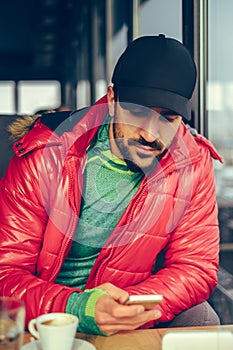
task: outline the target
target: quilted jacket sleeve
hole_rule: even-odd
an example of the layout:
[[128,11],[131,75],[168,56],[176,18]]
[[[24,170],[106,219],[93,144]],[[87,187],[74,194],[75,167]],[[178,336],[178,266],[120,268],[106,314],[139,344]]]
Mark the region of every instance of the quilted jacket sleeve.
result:
[[49,269],[52,262],[56,261],[57,257],[53,256],[52,251],[47,253],[43,246],[43,235],[48,224],[48,216],[41,195],[41,187],[47,186],[41,178],[38,169],[39,156],[40,152],[38,150],[37,156],[31,155],[20,159],[15,156],[12,160],[5,175],[1,180],[0,185],[0,290],[0,294],[5,295],[18,297],[24,300],[26,305],[27,321],[39,314],[56,311],[64,311],[68,297],[75,290],[68,287],[56,284],[48,279],[39,277],[43,271],[39,271],[40,265],[39,261],[43,259],[44,270]]
[[171,234],[164,252],[164,262],[162,268],[157,272],[146,280],[135,286],[128,287],[127,291],[132,294],[147,293],[158,293],[164,295],[164,301],[156,307],[161,310],[163,315],[160,320],[165,322],[173,319],[175,315],[194,305],[207,300],[217,283],[217,279],[219,248],[219,233],[215,192],[215,184],[213,167],[211,158],[208,151],[203,151],[201,163],[201,167],[199,162],[194,165],[193,172],[193,194],[188,207],[184,216],[179,224]]

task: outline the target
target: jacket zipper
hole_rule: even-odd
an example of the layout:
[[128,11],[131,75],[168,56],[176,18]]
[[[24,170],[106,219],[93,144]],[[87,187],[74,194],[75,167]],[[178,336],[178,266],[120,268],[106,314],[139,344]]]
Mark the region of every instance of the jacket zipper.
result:
[[[65,237],[63,242],[62,247],[59,253],[56,266],[54,269],[52,276],[51,275],[52,280],[55,280],[59,272],[63,262],[64,262],[64,256],[69,244],[72,244],[74,233],[77,226],[78,219],[77,221],[76,218],[78,216],[79,210],[77,209],[76,202],[77,204],[76,199],[74,199],[76,212],[71,216],[72,222],[70,220],[70,226],[69,230],[70,232],[68,235],[67,233],[63,236]],[[66,166],[67,173],[66,177],[67,176],[69,180],[69,187],[68,189],[69,199],[71,198],[72,188],[72,183],[77,180],[77,178],[73,179],[73,173],[70,168],[69,166],[65,165],[65,163],[64,162],[64,166]],[[77,174],[77,169],[75,170]],[[80,167],[82,166],[81,164]]]

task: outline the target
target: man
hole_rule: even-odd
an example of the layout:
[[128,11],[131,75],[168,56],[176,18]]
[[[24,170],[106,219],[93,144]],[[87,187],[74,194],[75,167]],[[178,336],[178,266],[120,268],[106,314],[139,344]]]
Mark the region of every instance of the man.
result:
[[[0,294],[18,296],[26,302],[28,320],[42,313],[62,311],[78,315],[80,322],[78,331],[109,335],[122,330],[130,330],[142,327],[179,326],[217,324],[218,317],[206,302],[217,283],[219,236],[213,167],[211,157],[221,160],[213,147],[206,139],[186,127],[181,117],[189,120],[191,114],[190,101],[195,86],[196,74],[195,64],[186,48],[176,40],[161,35],[141,37],[132,42],[121,56],[114,70],[112,83],[105,96],[89,109],[83,111],[44,114],[32,123],[26,119],[12,125],[11,130],[18,140],[14,143],[15,156],[1,182],[1,214],[0,218],[1,244]],[[142,305],[124,305],[130,294],[163,294],[163,301],[151,310],[145,310]]]

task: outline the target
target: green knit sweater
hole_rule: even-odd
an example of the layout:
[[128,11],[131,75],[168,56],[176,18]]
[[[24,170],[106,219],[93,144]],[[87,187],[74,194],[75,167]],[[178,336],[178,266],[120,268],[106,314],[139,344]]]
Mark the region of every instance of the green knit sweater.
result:
[[[84,181],[83,196],[80,216],[73,243],[69,253],[61,268],[60,272],[56,280],[57,283],[80,288],[84,290],[87,279],[98,255],[101,249],[115,227],[128,204],[136,192],[140,184],[143,175],[140,173],[135,173],[129,170],[125,162],[113,155],[110,150],[110,145],[108,137],[109,123],[109,117],[107,117],[104,124],[100,128],[95,139],[93,141],[88,150],[88,157],[84,175]],[[95,303],[102,294],[100,290],[98,288],[82,293],[73,293],[68,300],[66,308],[66,312],[76,314],[80,320],[78,330],[84,332],[89,333],[102,334],[95,323],[94,318],[94,313]]]

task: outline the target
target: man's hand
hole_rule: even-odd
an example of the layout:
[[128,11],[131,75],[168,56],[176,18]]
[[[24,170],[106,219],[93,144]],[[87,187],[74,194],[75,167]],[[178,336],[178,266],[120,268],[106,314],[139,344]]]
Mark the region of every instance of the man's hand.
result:
[[145,311],[143,305],[123,305],[128,298],[129,294],[125,291],[117,287],[110,283],[105,283],[97,287],[108,292],[109,293],[102,296],[98,299],[96,304],[95,315],[95,319],[97,324],[101,331],[108,335],[116,333],[122,330],[133,330],[150,321],[158,319],[161,315],[160,311],[154,310]]

